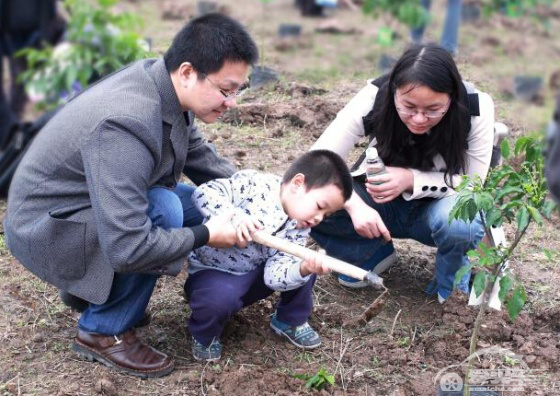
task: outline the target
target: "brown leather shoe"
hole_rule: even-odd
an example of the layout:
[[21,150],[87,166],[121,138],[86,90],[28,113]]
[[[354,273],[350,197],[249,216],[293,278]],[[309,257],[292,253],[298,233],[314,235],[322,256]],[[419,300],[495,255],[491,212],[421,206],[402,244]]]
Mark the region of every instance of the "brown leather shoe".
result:
[[130,330],[119,336],[107,336],[96,333],[92,333],[78,329],[78,334],[72,347],[73,350],[90,361],[96,360],[110,367],[138,377],[145,378],[161,377],[170,373],[174,368],[174,363],[171,358],[153,348],[142,343],[136,336],[134,329]]

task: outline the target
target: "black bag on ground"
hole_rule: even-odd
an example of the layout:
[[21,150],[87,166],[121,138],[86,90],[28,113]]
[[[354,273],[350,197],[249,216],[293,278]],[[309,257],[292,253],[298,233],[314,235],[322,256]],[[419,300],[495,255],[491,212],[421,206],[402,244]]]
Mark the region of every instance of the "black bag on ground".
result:
[[53,117],[57,110],[56,109],[42,115],[36,120],[32,122],[16,124],[12,130],[9,137],[0,151],[0,197],[4,198],[7,197],[10,184],[16,169],[33,139],[43,126]]

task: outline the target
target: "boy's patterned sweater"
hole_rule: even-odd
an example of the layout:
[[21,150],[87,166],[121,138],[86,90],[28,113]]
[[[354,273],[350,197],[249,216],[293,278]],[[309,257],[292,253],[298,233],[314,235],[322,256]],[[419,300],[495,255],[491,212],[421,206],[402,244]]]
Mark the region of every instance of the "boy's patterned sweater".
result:
[[[204,216],[204,223],[214,215],[233,212],[232,223],[236,226],[242,218],[250,216],[259,220],[266,232],[291,242],[304,245],[310,229],[296,229],[296,221],[289,219],[282,206],[280,198],[281,178],[275,175],[261,173],[251,170],[236,172],[230,179],[217,179],[199,186],[195,191],[192,198],[194,203]],[[309,280],[309,276],[302,277],[300,273],[300,259],[293,256],[252,242],[245,248],[215,248],[204,246],[195,250],[190,253],[188,270],[190,274],[203,270],[212,269],[239,275],[249,272],[261,265],[265,265],[264,280],[266,285],[273,290],[284,291],[299,288]]]

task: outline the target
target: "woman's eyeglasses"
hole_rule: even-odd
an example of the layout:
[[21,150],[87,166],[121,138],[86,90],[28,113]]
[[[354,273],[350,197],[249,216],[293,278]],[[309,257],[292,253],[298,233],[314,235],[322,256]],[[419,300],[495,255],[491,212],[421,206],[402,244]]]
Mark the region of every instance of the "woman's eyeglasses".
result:
[[444,116],[447,112],[451,102],[451,98],[445,106],[445,110],[429,111],[419,111],[415,109],[410,109],[402,107],[398,101],[397,95],[395,93],[394,100],[396,109],[398,113],[404,116],[411,117],[415,116],[420,113],[427,118],[440,118]]
[[214,83],[206,74],[202,74],[203,77],[210,82],[210,84],[220,92],[224,97],[224,101],[229,101],[238,98],[248,91],[250,87],[249,83],[246,83],[239,87],[239,88],[232,92],[227,92],[223,90]]

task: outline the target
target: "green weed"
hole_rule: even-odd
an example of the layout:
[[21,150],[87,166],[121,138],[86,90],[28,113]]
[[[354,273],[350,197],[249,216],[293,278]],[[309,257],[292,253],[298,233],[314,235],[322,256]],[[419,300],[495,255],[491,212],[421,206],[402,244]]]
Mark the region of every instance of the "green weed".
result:
[[306,381],[305,385],[307,389],[321,390],[328,385],[333,386],[335,383],[335,379],[334,375],[327,372],[325,368],[322,367],[317,373],[313,375],[307,374],[293,374],[293,377]]
[[406,336],[407,337],[404,337],[397,339],[397,345],[402,348],[408,348],[411,344],[411,342],[410,337]]

